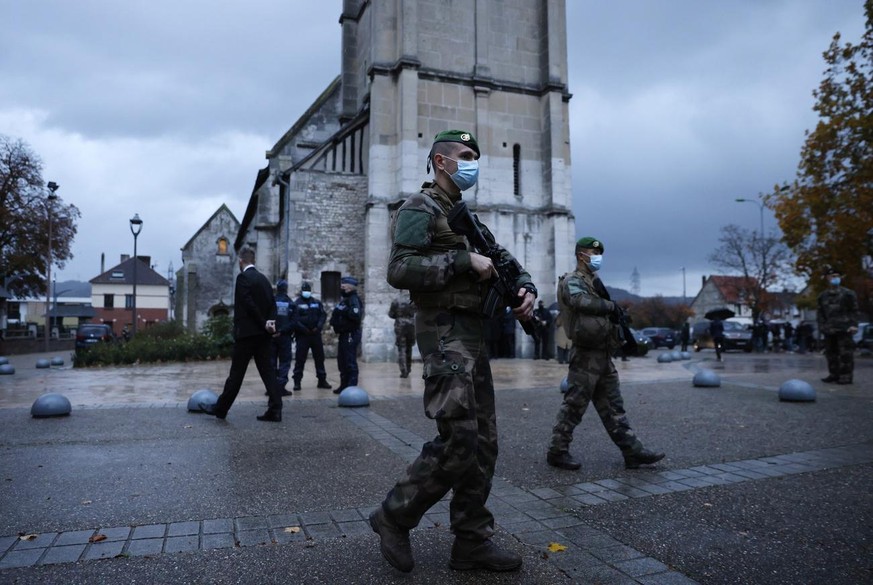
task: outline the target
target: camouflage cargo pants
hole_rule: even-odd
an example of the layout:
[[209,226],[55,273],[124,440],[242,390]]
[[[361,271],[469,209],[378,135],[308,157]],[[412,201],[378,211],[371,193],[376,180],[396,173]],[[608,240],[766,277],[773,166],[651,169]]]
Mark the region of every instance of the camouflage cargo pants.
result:
[[853,377],[855,345],[850,333],[840,333],[836,334],[828,334],[824,336],[824,351],[828,366],[829,374],[834,377],[840,382],[852,382]]
[[399,525],[409,528],[417,526],[422,516],[452,489],[453,493],[450,505],[451,530],[458,537],[473,540],[489,539],[493,533],[494,518],[485,505],[489,495],[498,451],[493,381],[483,338],[484,322],[479,316],[442,310],[420,309],[416,316],[416,339],[422,356],[425,381],[424,398],[425,415],[436,421],[438,436],[423,445],[420,455],[407,469],[407,477],[398,482],[388,494],[382,505],[387,514]]
[[627,419],[619,386],[619,376],[610,357],[605,350],[582,350],[571,348],[568,378],[568,389],[563,398],[563,403],[558,413],[552,436],[549,452],[555,455],[567,452],[572,441],[574,428],[580,423],[589,403],[592,402],[605,428],[613,442],[624,452],[636,453],[642,449],[642,444],[631,429]]
[[398,365],[402,376],[405,377],[411,372],[412,354],[412,350],[415,343],[415,329],[413,324],[407,326],[395,327],[395,341],[397,349]]

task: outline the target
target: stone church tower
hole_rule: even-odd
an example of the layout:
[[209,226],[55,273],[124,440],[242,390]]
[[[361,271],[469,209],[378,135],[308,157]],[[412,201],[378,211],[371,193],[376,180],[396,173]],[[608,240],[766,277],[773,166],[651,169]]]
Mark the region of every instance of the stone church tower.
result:
[[[345,0],[340,20],[342,31],[342,73],[267,154],[268,164],[259,174],[234,247],[249,243],[258,249],[258,267],[274,279],[287,277],[292,293],[302,280],[312,281],[315,293],[329,304],[337,300],[340,275],[351,274],[361,280],[359,291],[366,305],[362,355],[368,362],[394,359],[393,325],[387,314],[391,300],[399,293],[385,282],[390,243],[388,229],[393,211],[426,180],[425,162],[435,133],[454,128],[473,131],[482,150],[479,184],[463,194],[471,208],[532,275],[547,306],[553,302],[556,279],[571,264],[575,232],[571,201],[565,0]],[[532,355],[532,343],[518,329],[517,356]]]

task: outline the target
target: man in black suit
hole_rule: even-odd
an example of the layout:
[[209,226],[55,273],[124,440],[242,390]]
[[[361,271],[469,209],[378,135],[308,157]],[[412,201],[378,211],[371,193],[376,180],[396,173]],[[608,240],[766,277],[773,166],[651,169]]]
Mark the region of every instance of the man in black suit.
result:
[[214,406],[204,405],[202,410],[221,419],[225,418],[240,390],[249,362],[253,358],[268,395],[268,408],[265,414],[257,417],[260,421],[281,422],[282,400],[276,382],[275,364],[272,360],[272,350],[271,339],[276,330],[277,309],[270,281],[255,269],[255,253],[251,248],[245,247],[239,253],[239,274],[236,279],[234,298],[234,345],[230,372],[221,395]]

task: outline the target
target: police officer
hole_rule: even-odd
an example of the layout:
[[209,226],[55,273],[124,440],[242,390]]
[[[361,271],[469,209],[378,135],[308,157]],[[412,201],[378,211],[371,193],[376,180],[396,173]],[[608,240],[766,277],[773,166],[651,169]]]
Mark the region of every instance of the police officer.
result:
[[275,298],[277,310],[276,325],[276,331],[272,340],[273,360],[276,366],[277,389],[282,396],[293,395],[286,388],[293,352],[294,325],[296,306],[287,293],[288,289],[288,282],[281,278],[276,284],[277,291]]
[[854,358],[854,346],[853,335],[858,329],[858,302],[855,292],[841,285],[843,273],[840,269],[832,267],[825,272],[829,287],[819,295],[817,315],[819,330],[824,337],[824,351],[827,361],[829,375],[822,379],[824,383],[851,384],[853,380]]
[[333,387],[327,382],[324,361],[324,352],[322,336],[322,332],[326,319],[326,313],[322,302],[311,294],[311,283],[303,281],[301,291],[295,302],[296,308],[295,330],[297,342],[295,356],[295,365],[293,375],[294,384],[293,389],[300,392],[305,363],[310,350],[314,361],[318,380],[317,389],[329,389]]
[[397,349],[400,378],[407,378],[411,372],[412,350],[415,343],[415,327],[414,323],[415,313],[415,307],[410,298],[401,297],[393,300],[389,310],[389,317],[394,320],[395,341]]
[[335,307],[331,315],[330,325],[338,336],[338,343],[337,362],[341,379],[340,386],[333,392],[337,394],[347,387],[358,385],[357,351],[361,341],[361,324],[363,317],[363,304],[357,293],[358,280],[350,276],[343,276],[341,280],[341,300]]
[[[435,421],[439,435],[423,446],[420,455],[369,518],[372,529],[380,535],[381,554],[393,567],[408,573],[414,565],[408,533],[431,507],[452,490],[449,512],[454,541],[449,565],[455,569],[517,570],[522,558],[493,544],[494,518],[486,506],[496,462],[497,440],[494,388],[483,334],[488,320],[481,312],[489,281],[497,273],[490,258],[471,251],[466,238],[453,232],[446,221],[450,209],[461,200],[462,192],[477,183],[480,149],[472,133],[452,129],[436,135],[428,160],[428,171],[432,162],[436,180],[424,183],[421,192],[411,195],[398,210],[391,227],[392,245],[387,281],[395,288],[409,290],[417,309],[415,321],[416,340],[423,359],[425,416]],[[530,320],[536,293],[529,274],[523,271],[513,286],[522,303],[514,311],[515,317]],[[479,224],[487,240],[494,242],[490,230]],[[514,260],[504,249],[505,260]]]
[[625,412],[619,386],[619,376],[611,358],[621,344],[619,322],[623,311],[618,303],[611,301],[603,283],[595,274],[601,265],[604,247],[601,241],[592,237],[583,237],[577,241],[575,248],[577,266],[575,271],[564,275],[559,280],[557,295],[561,313],[568,315],[563,324],[567,335],[572,341],[568,379],[568,387],[558,414],[547,456],[547,463],[552,466],[569,470],[578,470],[582,465],[569,452],[573,431],[580,422],[591,401],[611,439],[621,449],[627,469],[635,469],[644,464],[654,464],[666,455],[645,449],[630,427]]
[[549,330],[551,325],[552,319],[551,313],[544,305],[543,301],[539,300],[537,309],[534,310],[533,315],[535,323],[535,333],[534,340],[535,346],[534,359],[550,359],[548,345]]

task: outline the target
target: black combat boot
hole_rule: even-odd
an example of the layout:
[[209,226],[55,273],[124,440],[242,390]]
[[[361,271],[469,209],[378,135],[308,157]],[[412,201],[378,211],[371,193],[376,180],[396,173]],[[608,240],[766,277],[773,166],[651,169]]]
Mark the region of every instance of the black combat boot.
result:
[[573,456],[567,452],[556,454],[550,453],[547,454],[547,463],[552,466],[568,470],[577,470],[581,468],[581,463],[573,458]]
[[301,391],[301,380],[295,379],[294,378],[293,385],[293,390],[296,391]]
[[827,377],[821,379],[822,382],[829,383],[833,383],[837,382],[838,378],[837,377],[832,375],[828,375]]
[[514,553],[501,549],[490,540],[476,541],[456,538],[452,548],[450,563],[451,568],[457,570],[513,571],[519,569],[522,564],[522,558]]
[[371,527],[380,537],[380,547],[383,557],[394,567],[403,572],[411,572],[414,566],[414,562],[409,539],[409,530],[399,526],[389,519],[381,507],[370,514],[369,521]]
[[332,389],[332,386],[328,383],[326,379],[319,379],[318,381],[317,388],[320,389],[328,389],[328,390]]
[[637,469],[642,465],[650,465],[659,461],[665,457],[665,453],[658,453],[645,449],[643,449],[635,453],[624,453],[625,469]]

